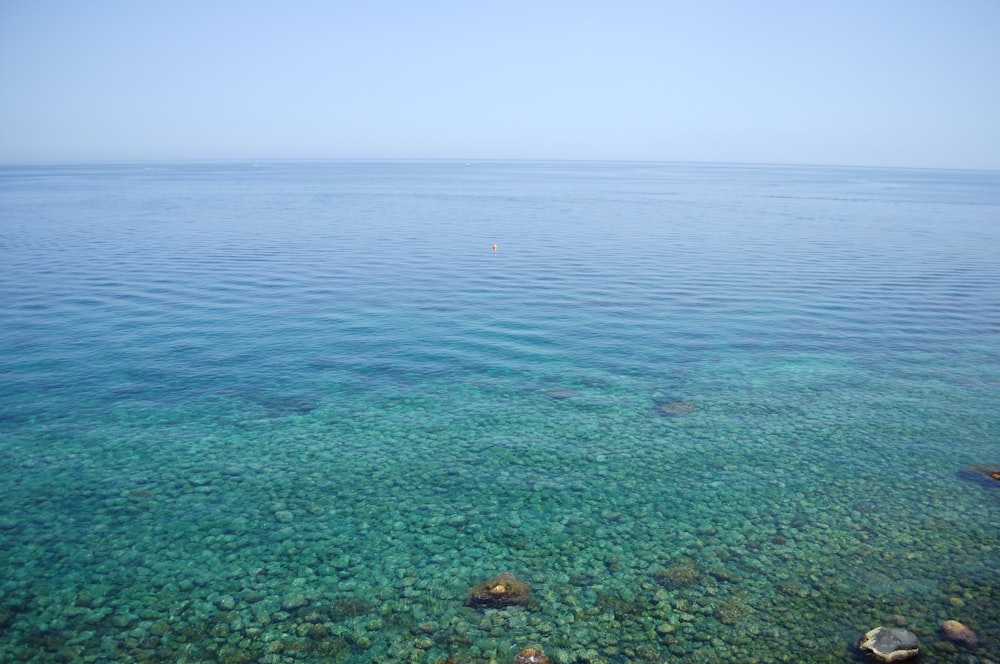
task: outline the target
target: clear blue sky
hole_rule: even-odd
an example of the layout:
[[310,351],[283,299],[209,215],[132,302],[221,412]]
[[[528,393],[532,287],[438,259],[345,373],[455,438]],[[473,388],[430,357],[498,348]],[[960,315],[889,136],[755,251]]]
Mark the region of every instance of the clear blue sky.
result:
[[0,161],[319,158],[596,159],[764,162],[1000,169],[1000,0],[604,0],[502,0],[273,0],[0,0]]

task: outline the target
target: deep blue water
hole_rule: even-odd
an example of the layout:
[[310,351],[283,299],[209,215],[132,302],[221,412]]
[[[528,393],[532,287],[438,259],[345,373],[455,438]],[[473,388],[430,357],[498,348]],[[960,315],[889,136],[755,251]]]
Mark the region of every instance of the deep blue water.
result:
[[[819,167],[622,163],[331,162],[0,167],[0,565],[0,661],[509,662],[522,646],[542,647],[556,662],[715,661],[851,661],[853,638],[880,623],[912,630],[934,662],[997,661],[1000,649],[1000,483],[965,467],[1000,463],[1000,173]],[[532,584],[530,606],[485,610],[463,606],[469,588],[505,570]],[[941,639],[939,624],[949,618],[971,626],[985,645],[971,651]]]

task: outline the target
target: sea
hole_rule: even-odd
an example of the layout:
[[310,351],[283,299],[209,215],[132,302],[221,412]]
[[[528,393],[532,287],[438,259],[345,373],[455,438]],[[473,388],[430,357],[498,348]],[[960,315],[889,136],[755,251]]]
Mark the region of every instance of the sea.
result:
[[[859,635],[880,626],[913,632],[926,661],[967,664],[1000,660],[1000,172],[746,164],[444,161],[302,161],[5,165],[0,173],[0,662],[290,662],[508,664],[512,661],[593,664],[636,662],[852,662]],[[941,628],[950,619],[969,627],[977,641],[957,641]]]

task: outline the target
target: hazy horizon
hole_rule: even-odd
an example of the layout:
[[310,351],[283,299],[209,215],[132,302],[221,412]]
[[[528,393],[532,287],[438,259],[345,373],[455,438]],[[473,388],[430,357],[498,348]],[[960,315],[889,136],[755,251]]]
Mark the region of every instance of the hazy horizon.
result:
[[884,164],[815,163],[728,161],[670,160],[638,159],[585,159],[507,158],[409,157],[403,158],[377,157],[300,157],[230,158],[205,156],[185,158],[145,158],[52,160],[0,160],[0,167],[7,168],[107,166],[141,166],[148,167],[178,165],[242,165],[261,166],[270,164],[345,163],[433,163],[450,162],[472,167],[477,165],[509,163],[514,164],[603,164],[676,165],[735,167],[844,169],[873,170],[960,171],[992,173],[1000,172],[1000,168],[981,168],[918,166],[903,166]]
[[699,4],[629,0],[613,6],[562,1],[482,6],[446,1],[417,6],[399,2],[277,5],[265,2],[199,4],[185,0],[162,7],[107,0],[81,4],[60,0],[0,6],[0,164],[111,162],[327,160],[592,161],[681,162],[1000,170],[1000,40],[1000,2],[969,0],[949,5],[920,1],[798,3],[780,0],[749,4],[719,0]]

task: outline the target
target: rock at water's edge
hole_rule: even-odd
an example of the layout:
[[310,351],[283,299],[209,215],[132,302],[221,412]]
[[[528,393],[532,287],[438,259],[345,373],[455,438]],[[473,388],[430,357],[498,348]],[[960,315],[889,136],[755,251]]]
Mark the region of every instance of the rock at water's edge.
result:
[[856,647],[862,652],[873,657],[880,662],[899,662],[915,657],[919,654],[919,646],[917,637],[910,631],[900,628],[889,628],[880,626],[867,632],[860,636],[856,643]]

